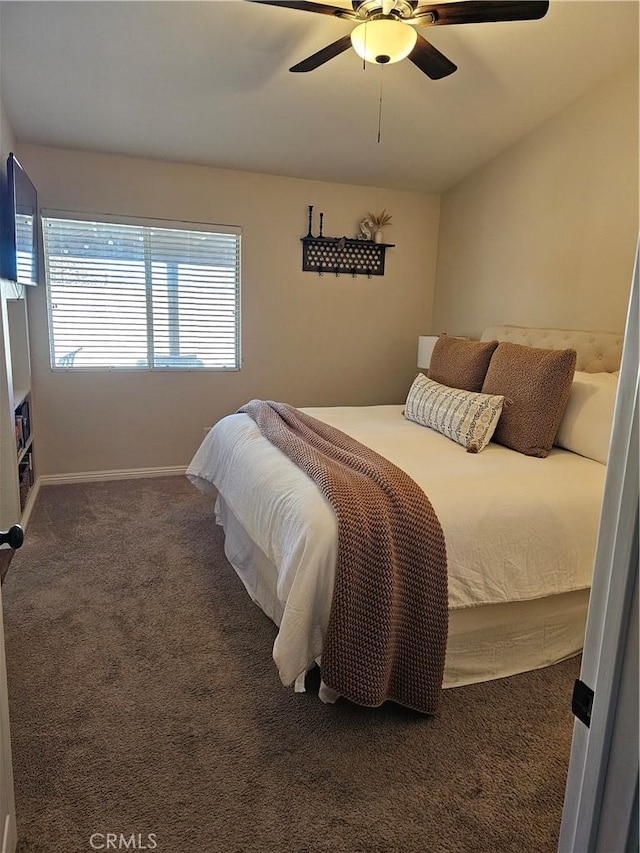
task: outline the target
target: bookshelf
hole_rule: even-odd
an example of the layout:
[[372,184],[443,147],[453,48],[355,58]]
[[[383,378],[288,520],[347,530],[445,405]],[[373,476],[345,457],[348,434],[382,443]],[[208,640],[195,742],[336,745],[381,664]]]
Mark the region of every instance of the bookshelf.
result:
[[16,447],[18,470],[18,479],[21,517],[24,514],[31,491],[35,483],[34,451],[31,412],[31,396],[30,392],[21,391],[18,397],[14,393],[14,417],[16,440]]
[[15,523],[26,524],[34,501],[36,480],[35,457],[27,303],[24,292],[24,288],[5,280],[0,281],[0,529],[7,529]]

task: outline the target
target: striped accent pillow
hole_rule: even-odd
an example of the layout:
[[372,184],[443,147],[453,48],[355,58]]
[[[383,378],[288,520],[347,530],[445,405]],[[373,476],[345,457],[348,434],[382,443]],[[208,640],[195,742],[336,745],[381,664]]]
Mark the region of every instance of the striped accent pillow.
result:
[[484,449],[491,439],[501,414],[504,401],[504,396],[471,392],[442,385],[418,373],[411,387],[405,404],[405,418],[433,429],[465,447],[468,452],[477,453]]

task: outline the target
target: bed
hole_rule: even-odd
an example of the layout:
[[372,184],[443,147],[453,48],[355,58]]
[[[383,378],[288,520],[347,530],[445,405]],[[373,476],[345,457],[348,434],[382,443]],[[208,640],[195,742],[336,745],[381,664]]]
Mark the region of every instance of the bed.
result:
[[[493,679],[543,667],[579,653],[582,645],[605,473],[607,435],[614,399],[607,380],[610,413],[596,416],[602,422],[599,452],[592,451],[594,395],[590,386],[577,401],[563,422],[564,444],[579,451],[554,447],[545,459],[533,458],[492,442],[479,454],[469,454],[447,437],[403,417],[403,405],[304,409],[312,416],[336,427],[382,455],[411,476],[428,496],[441,523],[447,545],[449,621],[443,687],[452,687]],[[187,477],[203,492],[216,492],[216,519],[224,527],[226,555],[254,601],[279,628],[272,654],[283,684],[303,691],[305,673],[320,661],[331,605],[337,553],[337,523],[331,506],[310,478],[262,436],[255,422],[244,413],[224,417],[208,434],[187,470]],[[481,338],[559,350],[571,346],[577,353],[576,376],[615,375],[620,363],[622,335],[500,326],[487,328]],[[335,701],[332,691],[321,687],[321,699]]]

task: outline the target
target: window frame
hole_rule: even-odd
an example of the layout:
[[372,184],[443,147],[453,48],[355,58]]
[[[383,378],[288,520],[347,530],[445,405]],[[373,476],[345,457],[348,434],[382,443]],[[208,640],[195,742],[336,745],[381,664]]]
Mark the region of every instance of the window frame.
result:
[[[52,372],[69,373],[174,373],[226,373],[239,372],[242,368],[242,227],[233,225],[193,221],[183,221],[113,214],[43,208],[39,215],[42,233],[43,266],[45,281],[49,359],[49,367]],[[153,345],[152,313],[148,304],[146,330],[147,356],[150,363],[145,366],[89,366],[59,365],[55,363],[55,356],[52,301],[49,274],[49,255],[45,248],[44,234],[47,219],[54,219],[163,229],[236,235],[237,239],[237,260],[235,294],[236,315],[235,330],[235,366],[155,366],[150,358]]]

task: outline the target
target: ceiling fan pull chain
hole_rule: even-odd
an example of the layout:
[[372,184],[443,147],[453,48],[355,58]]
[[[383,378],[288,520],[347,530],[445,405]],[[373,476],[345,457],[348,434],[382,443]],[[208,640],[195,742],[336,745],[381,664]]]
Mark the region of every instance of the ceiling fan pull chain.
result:
[[[367,23],[366,21],[365,23],[364,38],[364,46],[365,54],[366,56],[367,34],[368,30]],[[364,55],[362,58],[363,68],[363,70],[366,70],[366,60]]]
[[381,123],[382,113],[383,95],[384,69],[385,65],[380,65],[380,72],[381,76],[380,85],[379,110],[378,121],[378,126],[377,143],[379,144],[381,140]]

